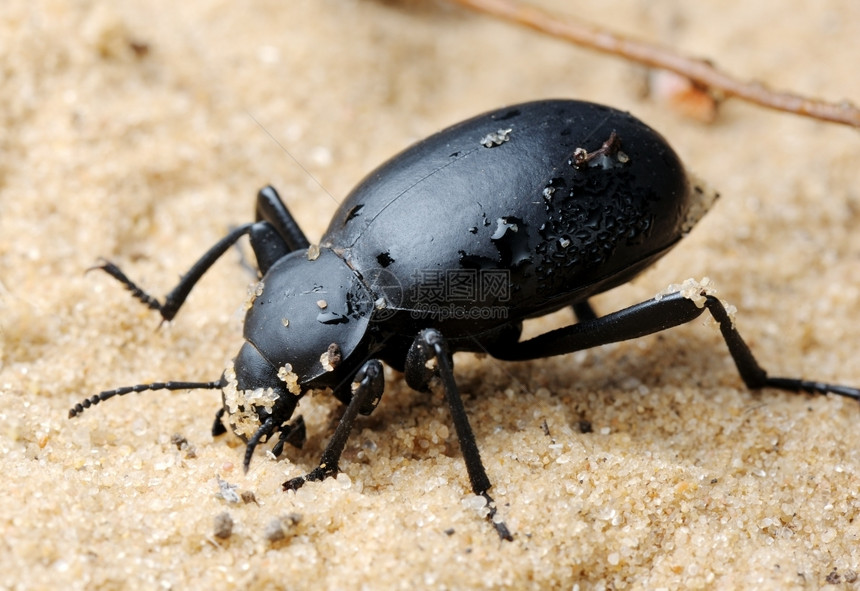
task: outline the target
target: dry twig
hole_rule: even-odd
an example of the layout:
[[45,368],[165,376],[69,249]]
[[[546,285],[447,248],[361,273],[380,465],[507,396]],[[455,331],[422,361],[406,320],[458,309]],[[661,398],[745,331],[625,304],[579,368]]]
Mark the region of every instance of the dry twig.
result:
[[721,71],[708,61],[682,56],[665,47],[628,38],[592,25],[550,14],[533,7],[506,0],[451,0],[461,5],[476,11],[492,15],[546,34],[565,39],[575,44],[618,56],[650,67],[664,69],[678,74],[709,90],[725,97],[734,97],[769,108],[860,128],[860,109],[847,101],[837,104],[804,97],[795,94],[770,90],[760,83],[740,81]]

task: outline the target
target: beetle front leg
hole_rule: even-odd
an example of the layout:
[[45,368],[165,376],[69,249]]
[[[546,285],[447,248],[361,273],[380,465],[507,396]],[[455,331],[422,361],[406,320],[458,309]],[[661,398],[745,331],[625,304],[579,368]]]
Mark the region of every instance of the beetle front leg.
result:
[[339,470],[338,464],[348,438],[358,414],[369,414],[378,403],[384,390],[384,377],[381,363],[377,360],[369,360],[359,371],[352,382],[353,395],[336,429],[324,451],[317,467],[305,475],[288,480],[282,485],[284,490],[296,490],[302,486],[308,481],[318,481],[337,474]]
[[274,187],[269,185],[258,191],[256,207],[256,221],[266,221],[273,227],[290,251],[307,249],[310,244],[299,226]]
[[91,269],[101,269],[113,277],[131,292],[133,296],[153,310],[157,310],[166,322],[173,319],[195,285],[215,262],[234,244],[243,236],[249,234],[259,269],[263,275],[278,260],[290,252],[308,247],[309,243],[296,222],[273,187],[268,186],[258,191],[256,212],[257,222],[244,224],[233,229],[207,251],[203,255],[182,277],[179,283],[166,296],[163,303],[142,289],[124,274],[118,266],[106,260]]
[[[505,523],[495,519],[496,509],[494,501],[487,491],[492,486],[482,463],[474,434],[471,428],[454,376],[451,355],[442,335],[436,329],[425,329],[419,333],[407,355],[405,367],[405,378],[410,387],[420,391],[426,391],[433,375],[438,375],[441,380],[469,477],[474,494],[485,498],[489,510],[487,517],[501,538],[510,542],[513,538]],[[431,367],[435,360],[435,370]]]
[[90,269],[101,269],[119,281],[133,296],[151,309],[159,311],[164,321],[170,321],[174,317],[194,286],[217,259],[221,256],[240,238],[251,231],[254,224],[250,223],[235,228],[208,250],[191,268],[181,279],[179,283],[165,298],[163,304],[140,288],[132,281],[112,262],[105,260],[100,264]]
[[211,430],[211,434],[213,437],[217,437],[227,432],[227,428],[225,426],[223,422],[223,418],[226,412],[226,407],[222,406],[216,412]]

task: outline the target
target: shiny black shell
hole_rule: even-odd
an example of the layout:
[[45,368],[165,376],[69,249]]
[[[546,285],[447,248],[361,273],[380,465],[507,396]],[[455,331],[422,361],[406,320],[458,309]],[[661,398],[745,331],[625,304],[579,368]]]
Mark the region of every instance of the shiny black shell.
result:
[[[451,339],[491,331],[494,327],[554,311],[629,280],[675,245],[694,223],[695,197],[681,161],[662,136],[628,113],[593,103],[568,100],[549,100],[516,105],[483,114],[448,128],[406,149],[370,173],[350,194],[335,215],[320,244],[341,256],[365,280],[375,299],[385,298],[384,317],[393,331],[433,326]],[[606,154],[598,153],[607,141],[613,146]],[[506,276],[507,289],[496,283]],[[457,318],[450,308],[461,308]],[[488,308],[504,314],[483,313]]]

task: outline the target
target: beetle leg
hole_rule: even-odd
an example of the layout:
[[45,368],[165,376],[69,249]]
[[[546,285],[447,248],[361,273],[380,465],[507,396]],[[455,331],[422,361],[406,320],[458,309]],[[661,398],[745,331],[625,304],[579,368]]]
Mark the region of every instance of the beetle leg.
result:
[[525,341],[491,350],[492,355],[503,360],[526,360],[569,353],[605,344],[632,339],[651,334],[690,322],[708,310],[718,323],[723,337],[743,381],[751,389],[770,387],[793,392],[803,392],[821,394],[831,393],[860,400],[860,389],[845,386],[785,377],[769,377],[766,372],[759,364],[738,332],[720,300],[705,293],[703,308],[678,292],[658,298],[652,299],[608,315],[555,330]]
[[219,436],[227,432],[227,429],[224,425],[222,419],[226,411],[226,407],[222,406],[216,412],[211,431],[212,436],[215,437]]
[[301,449],[306,441],[306,426],[303,418],[300,414],[294,421],[281,428],[278,442],[272,447],[272,453],[275,457],[279,457],[283,450],[284,445],[288,443],[296,448]]
[[147,293],[125,275],[114,263],[105,260],[94,268],[103,270],[121,283],[139,300],[151,309],[159,311],[165,321],[172,320],[189,295],[190,291],[212,265],[220,257],[245,234],[249,234],[260,271],[264,274],[273,263],[291,251],[308,248],[309,243],[296,222],[273,187],[267,186],[258,192],[256,212],[257,222],[244,224],[233,229],[207,251],[182,277],[178,285],[167,294],[163,303]]
[[247,442],[243,463],[243,469],[246,474],[248,471],[251,460],[256,447],[262,440],[265,437],[267,441],[277,428],[274,418],[269,417],[257,430]]
[[574,313],[578,321],[581,322],[595,319],[598,317],[592,306],[587,300],[583,300],[583,301],[575,303],[571,306]]
[[171,320],[175,315],[196,283],[218,258],[222,255],[240,238],[251,231],[254,224],[249,223],[239,226],[231,231],[208,250],[191,268],[181,279],[178,285],[168,293],[163,303],[146,293],[133,282],[114,264],[109,261],[105,261],[92,269],[101,269],[123,284],[132,294],[136,298],[152,309],[158,310],[165,321]]
[[280,259],[291,252],[291,250],[274,227],[269,223],[264,221],[253,224],[249,231],[249,235],[250,243],[254,253],[259,271],[261,277],[266,274],[271,266]]
[[318,481],[337,474],[339,470],[338,463],[358,413],[377,404],[383,392],[384,386],[384,377],[381,363],[377,360],[370,360],[363,365],[356,375],[352,383],[354,387],[353,395],[335,431],[326,447],[316,468],[305,475],[288,480],[282,485],[284,490],[296,490],[302,486],[308,481]]
[[[487,517],[501,538],[509,541],[513,539],[505,523],[495,519],[496,509],[493,499],[487,492],[491,485],[482,462],[474,434],[471,428],[453,373],[453,363],[447,344],[439,331],[432,329],[425,329],[419,333],[407,355],[405,367],[405,378],[410,387],[422,391],[427,391],[431,376],[438,375],[441,380],[469,477],[474,494],[485,498],[489,510]],[[435,359],[435,371],[430,368]]]
[[[116,279],[139,300],[151,309],[159,311],[165,321],[172,320],[187,298],[191,290],[214,263],[220,257],[245,234],[249,234],[253,250],[261,273],[265,274],[275,262],[293,250],[281,233],[283,231],[269,221],[259,221],[255,223],[244,224],[235,228],[208,250],[182,277],[178,285],[167,294],[163,303],[143,290],[123,273],[120,268],[113,263],[105,260],[91,269],[101,269]],[[298,228],[284,207],[283,214]],[[299,236],[304,241],[303,234]],[[292,240],[298,239],[293,235]]]
[[265,220],[272,225],[287,247],[289,252],[308,248],[310,244],[298,224],[290,213],[277,192],[272,186],[266,186],[259,191],[257,196],[256,213],[257,221]]

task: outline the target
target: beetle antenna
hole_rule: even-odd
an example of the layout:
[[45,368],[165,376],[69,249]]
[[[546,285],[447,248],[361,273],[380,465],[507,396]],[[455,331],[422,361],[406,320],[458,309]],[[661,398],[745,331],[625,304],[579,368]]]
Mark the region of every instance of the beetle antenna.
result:
[[158,390],[180,390],[203,389],[219,389],[224,387],[226,383],[223,377],[217,380],[206,382],[184,382],[180,381],[158,382],[151,383],[119,388],[102,392],[89,398],[85,399],[69,410],[69,419],[79,415],[86,409],[115,396],[120,396],[134,392],[138,392]]
[[245,456],[243,462],[243,468],[245,473],[248,473],[250,462],[256,447],[264,436],[268,437],[273,433],[275,426],[274,417],[269,417],[260,427],[247,442]]

